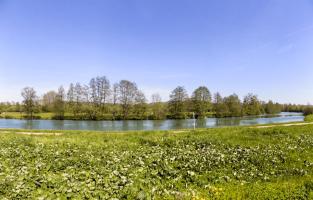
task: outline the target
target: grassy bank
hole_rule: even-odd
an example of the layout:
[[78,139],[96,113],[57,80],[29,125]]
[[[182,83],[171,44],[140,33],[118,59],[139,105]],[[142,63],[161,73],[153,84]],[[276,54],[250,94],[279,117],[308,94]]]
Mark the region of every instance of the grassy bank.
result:
[[[25,119],[26,117],[24,113],[18,112],[4,112],[0,114],[0,118],[7,119]],[[39,119],[48,120],[53,119],[53,113],[37,113],[33,115],[35,119]]]
[[108,133],[80,131],[39,131],[34,135],[25,130],[0,130],[0,198],[16,199],[35,198],[52,199],[61,198],[88,199],[92,198],[99,199],[227,199],[306,199],[313,198],[313,125],[308,125],[298,126],[263,128],[262,129],[245,127],[229,128],[207,129],[192,131],[163,131]]

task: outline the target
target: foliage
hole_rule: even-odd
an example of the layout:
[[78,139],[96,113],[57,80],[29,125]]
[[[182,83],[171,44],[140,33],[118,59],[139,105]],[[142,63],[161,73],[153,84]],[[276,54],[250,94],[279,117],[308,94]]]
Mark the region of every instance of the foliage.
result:
[[230,117],[237,117],[242,116],[242,113],[241,102],[238,96],[239,95],[234,94],[227,97],[225,97],[223,101],[224,101],[224,103],[227,107],[227,112],[223,115]]
[[228,110],[227,106],[224,102],[222,96],[221,97],[220,93],[215,93],[214,96],[214,109],[213,109],[215,113],[216,116],[219,117],[225,117],[228,112]]
[[262,107],[260,102],[257,96],[250,93],[246,96],[244,97],[243,106],[242,110],[244,115],[259,115],[263,113]]
[[192,97],[192,104],[194,109],[193,110],[198,118],[202,118],[206,117],[206,113],[208,112],[211,107],[211,101],[212,99],[211,94],[208,88],[204,86],[201,86],[194,91]]
[[304,115],[309,115],[313,114],[313,106],[307,106],[304,110]]
[[312,158],[313,148],[313,140],[312,125],[292,127],[279,127],[262,129],[254,128],[230,128],[208,129],[192,131],[165,131],[110,133],[63,131],[61,136],[41,136],[17,135],[14,130],[2,131],[0,135],[0,199],[153,199],[309,199],[313,197],[313,162]]
[[123,119],[128,120],[136,120],[153,119],[157,120],[170,119],[179,119],[192,118],[194,113],[196,118],[217,117],[234,117],[267,114],[276,114],[281,111],[290,112],[303,112],[307,114],[313,113],[313,110],[311,106],[288,104],[283,105],[270,101],[267,103],[261,102],[256,95],[248,94],[243,101],[235,94],[223,97],[218,93],[215,94],[212,101],[211,93],[206,86],[202,86],[195,89],[190,98],[184,87],[180,86],[174,89],[170,95],[170,100],[166,102],[162,101],[159,94],[152,95],[152,101],[148,100],[143,92],[138,88],[136,83],[126,80],[122,80],[112,85],[108,79],[104,76],[98,77],[90,79],[89,84],[71,83],[66,92],[62,86],[56,91],[50,91],[38,98],[36,92],[33,88],[26,88],[29,92],[23,94],[31,94],[33,91],[35,96],[23,102],[23,107],[18,103],[10,102],[0,103],[0,117],[15,118],[8,112],[25,112],[25,118],[38,118],[47,119],[37,113],[53,113],[52,119],[87,120],[100,120],[104,119],[111,120],[119,120]]
[[241,102],[238,96],[239,95],[234,94],[224,98],[218,93],[217,92],[214,96],[214,110],[217,117],[237,117],[242,116],[242,107]]
[[264,109],[267,114],[276,114],[280,113],[282,109],[281,110],[281,105],[277,104],[279,103],[274,104],[273,101],[270,100],[266,105],[265,103],[265,107]]
[[33,116],[36,111],[37,107],[37,97],[36,92],[33,88],[27,87],[25,87],[22,91],[21,96],[22,94],[23,100],[23,109],[25,113],[27,118],[32,119],[33,119]]
[[180,86],[173,90],[170,96],[169,107],[169,111],[172,119],[173,118],[177,119],[181,119],[185,118],[184,112],[186,112],[186,100],[188,99],[188,95],[187,92],[184,87]]
[[313,114],[312,114],[305,116],[305,121],[308,122],[313,122]]
[[309,107],[311,106],[309,105],[304,105],[288,104],[284,104],[280,106],[282,106],[282,111],[285,112],[305,112],[305,110]]

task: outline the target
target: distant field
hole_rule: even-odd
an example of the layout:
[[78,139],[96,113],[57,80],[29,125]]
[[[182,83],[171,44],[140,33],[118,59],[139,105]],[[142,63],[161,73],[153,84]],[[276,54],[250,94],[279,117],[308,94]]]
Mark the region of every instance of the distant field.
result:
[[[0,113],[0,118],[15,119],[23,119],[24,113],[16,112],[5,112],[1,114]],[[36,117],[40,117],[40,119],[52,119],[53,115],[53,113],[37,113],[33,115]]]
[[258,129],[245,127],[207,129],[192,131],[156,131],[107,133],[84,131],[41,131],[29,132],[29,130],[0,130],[0,199],[58,199],[155,199],[313,199],[313,125],[303,125],[299,126],[262,128]]
[[[4,113],[0,114],[0,118],[15,119],[23,119],[25,115],[25,113],[15,112],[2,112]],[[35,119],[36,117],[41,119],[48,120],[52,119],[54,115],[55,114],[47,112],[45,113],[35,113],[34,115]],[[65,114],[65,116],[72,116],[69,114]]]

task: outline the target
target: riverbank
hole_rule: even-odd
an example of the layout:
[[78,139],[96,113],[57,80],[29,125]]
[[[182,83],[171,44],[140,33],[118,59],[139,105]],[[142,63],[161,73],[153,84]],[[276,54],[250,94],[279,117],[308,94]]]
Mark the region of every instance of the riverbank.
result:
[[[0,119],[26,119],[25,114],[21,112],[4,112],[0,114]],[[54,114],[52,113],[40,113],[38,114],[34,114],[34,119],[49,120],[53,119]]]
[[146,199],[152,198],[159,199],[230,199],[309,199],[313,197],[313,134],[313,125],[281,126],[259,128],[244,127],[222,128],[172,131],[139,131],[117,132],[73,131],[58,131],[0,130],[0,197],[9,199],[24,198],[86,198],[107,199],[111,198]]

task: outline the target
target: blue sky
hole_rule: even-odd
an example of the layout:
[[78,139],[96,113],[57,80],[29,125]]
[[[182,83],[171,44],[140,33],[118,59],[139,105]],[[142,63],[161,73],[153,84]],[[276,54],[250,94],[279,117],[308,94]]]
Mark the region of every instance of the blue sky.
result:
[[55,89],[60,85],[68,86],[70,82],[88,83],[91,78],[98,75],[106,75],[113,83],[123,79],[135,81],[148,96],[158,91],[166,101],[170,91],[179,85],[185,86],[189,93],[198,86],[205,85],[213,92],[219,91],[223,95],[229,95],[235,92],[241,97],[249,92],[256,93],[263,100],[273,99],[282,103],[313,103],[313,0],[307,0],[182,0],[0,0],[0,101],[20,100],[20,90],[26,86],[32,86],[41,94],[48,90]]

